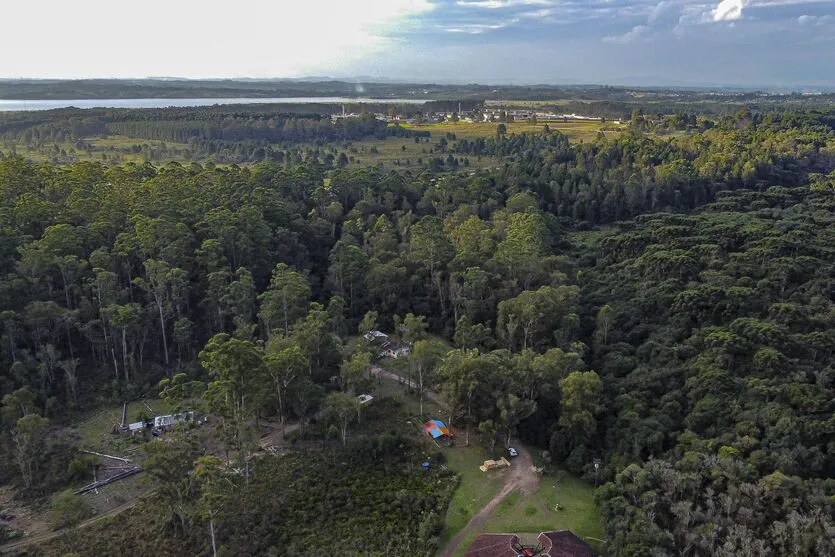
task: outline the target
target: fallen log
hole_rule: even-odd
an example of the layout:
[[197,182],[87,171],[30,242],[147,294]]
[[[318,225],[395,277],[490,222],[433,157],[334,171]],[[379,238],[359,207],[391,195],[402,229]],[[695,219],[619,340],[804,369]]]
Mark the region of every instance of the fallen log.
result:
[[140,467],[135,467],[123,471],[107,479],[96,481],[81,488],[73,492],[78,495],[88,492],[138,473],[142,471]]
[[120,461],[126,463],[131,463],[132,461],[126,458],[109,455],[87,450],[81,450],[81,452],[98,456],[112,459]]

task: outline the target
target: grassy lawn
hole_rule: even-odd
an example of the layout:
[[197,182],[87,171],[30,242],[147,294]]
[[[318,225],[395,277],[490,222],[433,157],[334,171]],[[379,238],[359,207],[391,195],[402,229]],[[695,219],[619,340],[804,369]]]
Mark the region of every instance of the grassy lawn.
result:
[[[498,506],[496,511],[487,521],[484,528],[488,531],[505,532],[539,532],[547,530],[556,530],[569,529],[581,536],[601,537],[602,533],[594,501],[594,489],[592,485],[566,472],[558,472],[542,477],[539,490],[531,496],[524,496],[519,492],[511,494]],[[554,510],[558,502],[562,510]]]
[[[483,532],[504,532],[537,534],[542,531],[569,529],[582,538],[590,538],[603,539],[603,534],[594,500],[594,489],[592,485],[565,472],[559,471],[542,477],[539,490],[531,496],[524,496],[520,493],[513,493],[500,503],[495,513],[485,522]],[[586,540],[600,550],[600,545],[594,540]],[[557,502],[561,506],[561,510],[554,509]]]
[[446,517],[446,526],[441,543],[445,543],[465,527],[469,520],[489,502],[502,487],[501,471],[481,472],[478,467],[488,458],[485,449],[479,446],[471,445],[470,447],[456,446],[444,450],[447,460],[448,467],[460,475],[460,483],[450,504]]

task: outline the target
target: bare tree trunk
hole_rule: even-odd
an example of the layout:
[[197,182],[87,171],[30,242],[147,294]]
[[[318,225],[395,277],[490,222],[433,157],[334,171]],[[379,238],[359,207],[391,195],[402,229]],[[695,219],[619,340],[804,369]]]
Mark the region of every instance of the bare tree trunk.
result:
[[126,330],[124,326],[122,329],[122,345],[123,365],[125,372],[126,380],[128,375],[127,356]]
[[419,388],[420,410],[421,420],[424,416],[424,407],[423,403],[424,399],[423,394],[423,379],[422,366],[419,365],[418,368]]
[[[118,382],[119,376],[119,372],[118,367],[117,360],[114,347],[110,346],[110,350],[113,364],[114,365],[115,375]],[[125,368],[125,379],[127,382],[127,371]]]
[[283,399],[280,388],[276,386],[278,404],[279,408],[279,412],[281,431],[281,436],[283,440],[285,437],[285,414],[283,406]]
[[167,343],[167,339],[165,331],[165,323],[162,304],[159,302],[157,302],[158,307],[161,325],[162,338],[163,342],[163,347],[165,358],[165,362],[167,366],[169,363],[169,359]]
[[213,516],[210,516],[210,530],[212,547],[213,557],[217,557],[217,553],[215,535],[213,519]]

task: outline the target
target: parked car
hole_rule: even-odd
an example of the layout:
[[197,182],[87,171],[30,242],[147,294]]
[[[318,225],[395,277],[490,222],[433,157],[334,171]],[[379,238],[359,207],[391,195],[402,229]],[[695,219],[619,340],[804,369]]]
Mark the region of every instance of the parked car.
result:
[[518,453],[516,449],[511,447],[509,448],[508,449],[508,453],[510,457],[514,457],[518,456]]

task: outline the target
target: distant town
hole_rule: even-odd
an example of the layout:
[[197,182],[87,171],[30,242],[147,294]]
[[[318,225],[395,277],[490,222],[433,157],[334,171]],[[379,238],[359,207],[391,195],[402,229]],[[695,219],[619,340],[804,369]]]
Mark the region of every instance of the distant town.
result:
[[[394,124],[422,124],[463,122],[464,123],[496,123],[516,121],[538,122],[543,121],[578,121],[607,122],[606,118],[598,116],[589,116],[572,113],[560,113],[552,111],[543,111],[537,110],[490,108],[479,106],[472,108],[463,108],[459,106],[458,110],[431,110],[415,115],[413,111],[408,113],[397,113],[391,110],[386,113],[378,112],[373,113],[378,120]],[[333,122],[345,118],[355,118],[360,117],[361,113],[354,111],[348,112],[343,104],[343,112],[330,115]],[[620,124],[621,120],[610,120],[615,124]]]

